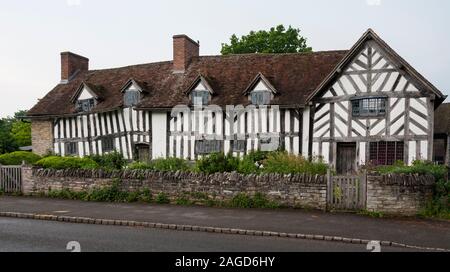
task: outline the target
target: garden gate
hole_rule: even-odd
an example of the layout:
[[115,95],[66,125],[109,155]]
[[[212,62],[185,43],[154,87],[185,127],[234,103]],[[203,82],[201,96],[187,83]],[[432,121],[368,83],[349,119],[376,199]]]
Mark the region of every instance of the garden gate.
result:
[[18,193],[22,192],[22,167],[20,166],[4,166],[0,165],[0,191],[6,193]]
[[327,175],[327,203],[328,209],[335,210],[362,210],[366,208],[366,203],[367,181],[365,172],[359,175],[332,176],[330,170]]

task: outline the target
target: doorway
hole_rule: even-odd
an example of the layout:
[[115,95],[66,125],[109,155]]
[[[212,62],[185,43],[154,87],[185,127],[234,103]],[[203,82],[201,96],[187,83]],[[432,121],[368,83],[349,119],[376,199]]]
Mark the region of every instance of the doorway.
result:
[[355,174],[356,172],[356,143],[337,143],[337,149],[336,166],[336,170],[339,175],[348,175]]
[[149,162],[150,160],[150,146],[147,144],[137,144],[136,146],[137,156],[137,160],[141,162]]

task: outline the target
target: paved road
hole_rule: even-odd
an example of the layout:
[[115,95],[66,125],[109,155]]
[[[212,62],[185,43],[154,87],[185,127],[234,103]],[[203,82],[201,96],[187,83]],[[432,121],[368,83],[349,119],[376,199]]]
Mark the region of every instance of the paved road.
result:
[[[367,252],[365,246],[345,243],[269,237],[262,237],[207,233],[201,232],[187,232],[181,231],[143,228],[65,223],[61,222],[8,218],[0,218],[0,253],[5,251],[12,252],[35,252],[39,251],[64,252],[69,241],[79,241],[82,251],[137,251],[141,252],[164,251],[225,252],[265,252],[272,251],[277,252],[292,251],[297,252],[308,251],[354,251]],[[405,251],[407,249],[387,247],[384,251]]]
[[351,214],[338,213],[334,214],[314,211],[292,210],[223,209],[194,206],[190,207],[169,205],[154,205],[135,203],[131,204],[117,203],[101,203],[26,197],[10,197],[2,196],[0,200],[0,211],[34,213],[88,217],[102,219],[112,219],[142,221],[160,223],[197,225],[204,226],[234,228],[274,231],[282,232],[339,236],[372,240],[385,240],[419,246],[445,248],[450,250],[450,221],[421,220],[412,218],[408,219],[381,219]]

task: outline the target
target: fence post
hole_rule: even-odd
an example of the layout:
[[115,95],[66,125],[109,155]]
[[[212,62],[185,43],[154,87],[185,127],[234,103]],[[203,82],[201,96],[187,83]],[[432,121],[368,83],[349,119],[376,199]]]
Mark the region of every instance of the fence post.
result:
[[361,184],[361,195],[362,197],[361,202],[360,204],[363,209],[366,209],[367,205],[367,170],[365,169],[361,172],[361,176],[360,180]]
[[333,191],[331,171],[329,168],[327,171],[327,188],[326,193],[327,211],[332,201],[332,197]]

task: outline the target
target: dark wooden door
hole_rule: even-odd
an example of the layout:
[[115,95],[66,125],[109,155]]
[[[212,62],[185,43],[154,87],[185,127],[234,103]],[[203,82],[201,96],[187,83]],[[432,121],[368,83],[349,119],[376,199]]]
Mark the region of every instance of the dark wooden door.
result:
[[355,163],[356,159],[356,143],[338,143],[337,146],[337,150],[336,169],[337,173],[341,175],[348,175],[356,173],[356,167]]

